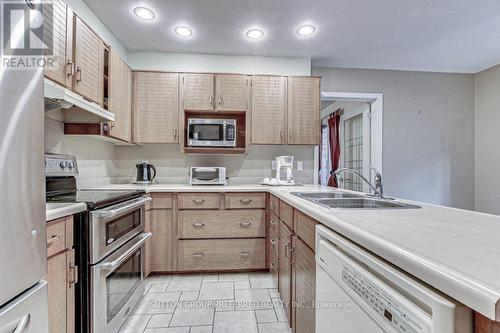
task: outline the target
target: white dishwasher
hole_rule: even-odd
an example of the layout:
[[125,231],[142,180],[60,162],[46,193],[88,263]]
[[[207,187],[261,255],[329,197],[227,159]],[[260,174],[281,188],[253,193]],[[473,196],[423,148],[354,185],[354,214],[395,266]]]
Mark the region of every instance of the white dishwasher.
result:
[[316,333],[460,333],[473,333],[473,314],[471,310],[440,293],[397,268],[380,259],[364,249],[323,226],[317,226],[316,233]]

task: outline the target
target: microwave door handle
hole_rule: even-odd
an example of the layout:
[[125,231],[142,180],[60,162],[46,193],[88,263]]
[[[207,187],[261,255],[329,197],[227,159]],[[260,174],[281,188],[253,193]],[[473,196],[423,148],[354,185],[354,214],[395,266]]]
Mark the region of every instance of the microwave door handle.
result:
[[107,218],[111,218],[125,212],[140,206],[147,202],[152,201],[151,197],[144,197],[139,200],[134,202],[129,205],[115,209],[96,211],[95,213],[102,217]]
[[127,258],[144,244],[144,242],[152,236],[152,233],[148,232],[149,233],[144,233],[139,236],[140,238],[133,246],[115,260],[110,262],[106,262],[98,265],[100,267],[104,269],[109,271],[113,271],[114,270],[124,262]]

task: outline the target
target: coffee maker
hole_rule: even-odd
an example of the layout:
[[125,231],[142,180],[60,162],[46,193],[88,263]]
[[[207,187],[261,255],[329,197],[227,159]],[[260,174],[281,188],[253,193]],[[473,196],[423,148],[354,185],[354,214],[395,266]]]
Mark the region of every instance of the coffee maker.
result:
[[294,156],[279,156],[275,158],[276,162],[276,178],[279,185],[296,185],[293,177],[293,164]]

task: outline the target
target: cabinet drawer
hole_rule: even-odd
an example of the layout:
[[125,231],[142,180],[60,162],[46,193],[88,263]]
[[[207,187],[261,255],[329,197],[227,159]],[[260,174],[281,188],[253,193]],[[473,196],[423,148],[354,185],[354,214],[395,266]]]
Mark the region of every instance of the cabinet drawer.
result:
[[256,208],[266,208],[266,198],[265,193],[225,193],[225,205],[226,209],[235,209]]
[[220,206],[220,193],[182,193],[178,195],[178,205],[179,209],[218,209]]
[[47,257],[51,256],[65,250],[66,249],[65,238],[66,237],[65,232],[65,218],[53,221],[48,224],[46,229],[47,245]]
[[153,209],[171,209],[172,207],[172,194],[163,194],[155,193],[157,194],[152,194],[152,201],[150,201],[150,208]]
[[293,231],[294,226],[293,223],[293,207],[286,203],[282,201],[280,201],[279,206],[279,212],[280,210],[279,217],[281,221],[282,221]]
[[314,252],[315,249],[315,228],[318,223],[317,221],[311,218],[305,214],[301,212],[296,210],[295,221],[295,226],[294,230],[298,237],[304,241]]
[[271,194],[270,197],[270,208],[272,212],[274,212],[279,218],[279,199],[275,196]]
[[205,211],[201,210],[185,211],[179,211],[178,215],[179,227],[179,238],[242,238],[265,237],[265,210],[221,210],[215,211],[211,210]]
[[270,212],[270,227],[271,231],[272,231],[277,235],[279,235],[279,219],[274,212]]
[[261,269],[265,268],[265,239],[223,239],[219,240],[179,240],[179,267],[181,271],[192,270],[218,270],[241,269]]

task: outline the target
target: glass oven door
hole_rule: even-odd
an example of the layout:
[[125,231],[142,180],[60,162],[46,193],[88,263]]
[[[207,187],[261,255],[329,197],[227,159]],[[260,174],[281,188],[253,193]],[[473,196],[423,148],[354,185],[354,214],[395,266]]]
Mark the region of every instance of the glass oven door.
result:
[[151,237],[151,233],[142,233],[137,236],[98,264],[91,267],[91,280],[92,300],[91,307],[93,332],[117,332],[139,301],[144,291],[144,244],[147,239]]
[[130,240],[136,235],[144,230],[145,203],[152,199],[148,197],[144,196],[115,205],[90,212],[90,258],[91,264],[95,264]]

